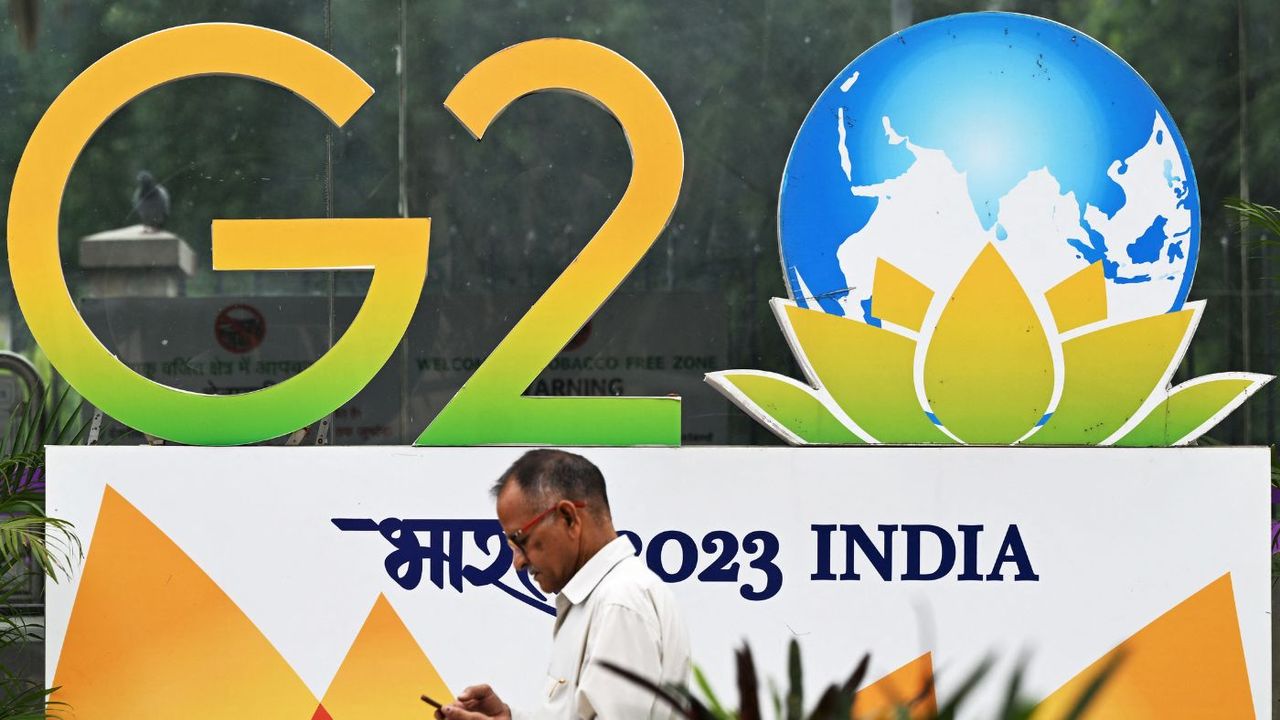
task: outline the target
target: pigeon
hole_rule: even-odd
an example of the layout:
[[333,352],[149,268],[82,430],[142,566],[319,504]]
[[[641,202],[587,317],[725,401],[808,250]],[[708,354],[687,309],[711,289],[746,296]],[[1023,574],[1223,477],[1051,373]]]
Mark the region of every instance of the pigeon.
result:
[[170,213],[170,199],[168,191],[161,185],[157,184],[152,175],[145,170],[138,173],[137,178],[138,185],[133,195],[133,209],[137,214],[145,228],[149,230],[157,230],[164,227]]

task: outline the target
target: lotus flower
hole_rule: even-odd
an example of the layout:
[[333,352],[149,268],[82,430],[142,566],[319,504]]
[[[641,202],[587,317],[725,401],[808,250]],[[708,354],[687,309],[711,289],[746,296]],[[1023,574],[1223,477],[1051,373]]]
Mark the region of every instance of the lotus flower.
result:
[[706,380],[778,436],[795,445],[904,444],[985,444],[1163,446],[1188,444],[1207,431],[1273,377],[1248,373],[1222,373],[1196,378],[1171,388],[1169,384],[1204,311],[1204,301],[1188,303],[1180,310],[1124,322],[1109,322],[1103,264],[1095,262],[1050,289],[1041,302],[1032,302],[994,245],[986,245],[947,298],[882,259],[878,260],[873,279],[873,310],[882,327],[798,306],[790,300],[774,299],[770,304],[808,383],[777,374],[748,369],[708,373]]

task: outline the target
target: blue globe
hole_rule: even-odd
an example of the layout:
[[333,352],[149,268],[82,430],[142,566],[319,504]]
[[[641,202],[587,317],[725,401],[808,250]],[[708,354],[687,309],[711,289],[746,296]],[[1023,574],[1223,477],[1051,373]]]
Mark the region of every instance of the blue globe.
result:
[[1103,263],[1110,321],[1121,321],[1181,309],[1191,283],[1199,245],[1199,203],[1191,162],[1171,116],[1149,86],[1127,63],[1100,43],[1064,25],[1026,15],[986,12],[952,16],[917,25],[881,41],[847,66],[820,95],[800,129],[787,162],[780,195],[779,230],[783,270],[792,298],[800,305],[878,325],[871,283],[877,258],[894,264],[941,294],[949,293],[982,248],[993,243],[1037,304],[1048,289],[1090,263]]

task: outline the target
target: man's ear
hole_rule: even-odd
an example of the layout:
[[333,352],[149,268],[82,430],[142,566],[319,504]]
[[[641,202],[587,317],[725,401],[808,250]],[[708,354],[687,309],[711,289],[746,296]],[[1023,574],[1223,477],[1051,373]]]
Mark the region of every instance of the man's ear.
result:
[[568,527],[572,527],[580,522],[579,514],[579,509],[570,501],[564,500],[558,505],[558,510],[565,520]]

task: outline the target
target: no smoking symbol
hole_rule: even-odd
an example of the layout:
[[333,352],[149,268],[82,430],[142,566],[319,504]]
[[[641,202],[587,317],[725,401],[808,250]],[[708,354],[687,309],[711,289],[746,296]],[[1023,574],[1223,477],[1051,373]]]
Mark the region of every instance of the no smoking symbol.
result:
[[265,337],[266,324],[263,315],[254,307],[244,304],[234,304],[223,309],[217,316],[215,322],[215,336],[220,346],[230,352],[240,354],[249,352],[259,346]]

